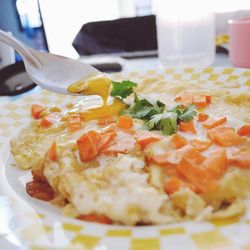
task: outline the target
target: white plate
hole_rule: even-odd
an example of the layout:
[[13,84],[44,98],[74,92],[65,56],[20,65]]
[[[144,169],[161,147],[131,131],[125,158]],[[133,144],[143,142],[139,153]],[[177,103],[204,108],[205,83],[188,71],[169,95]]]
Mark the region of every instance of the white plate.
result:
[[[30,173],[13,167],[13,161],[9,149],[9,139],[21,130],[30,120],[30,104],[35,103],[41,103],[47,105],[61,105],[78,100],[82,97],[68,97],[57,95],[43,90],[39,94],[28,95],[15,102],[6,104],[0,108],[0,148],[1,152],[0,169],[0,249],[64,249],[97,249],[101,250],[112,249],[136,250],[147,249],[237,249],[250,246],[250,220],[249,211],[244,218],[209,222],[189,222],[158,226],[149,226],[133,227],[109,225],[103,225],[66,218],[61,215],[59,209],[48,203],[34,199],[27,195],[25,191],[25,184],[30,178]],[[167,69],[161,72],[149,71],[143,75],[133,71],[127,75],[115,74],[113,79],[129,79],[140,83],[142,79],[150,92],[155,92],[160,85],[160,91],[164,91],[163,80],[172,81],[198,81],[209,88],[219,88],[224,85],[231,87],[238,86],[239,91],[249,91],[250,81],[250,71],[240,69],[215,67],[198,69]]]

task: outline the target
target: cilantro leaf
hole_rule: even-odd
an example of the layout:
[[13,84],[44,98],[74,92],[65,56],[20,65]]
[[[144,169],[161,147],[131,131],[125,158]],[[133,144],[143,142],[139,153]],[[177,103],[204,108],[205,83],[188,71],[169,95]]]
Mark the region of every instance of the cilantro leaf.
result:
[[137,84],[133,82],[128,80],[123,80],[125,81],[119,82],[112,81],[112,90],[110,94],[111,96],[116,97],[120,97],[122,99],[127,97],[131,94],[133,93],[133,88],[137,86]]
[[150,130],[154,129],[161,130],[164,135],[171,135],[177,132],[177,127],[178,129],[177,122],[177,114],[173,112],[165,112],[165,113],[157,115],[154,115],[151,120],[147,123],[147,125]]
[[196,117],[197,113],[195,110],[195,106],[193,105],[189,105],[183,113],[184,114],[179,115],[179,117],[178,117],[181,121],[188,122],[192,120],[195,115]]
[[163,112],[165,108],[165,104],[158,100],[154,103],[153,104],[154,108],[157,113],[162,113]]
[[187,107],[183,107],[182,105],[178,105],[167,111],[169,112],[173,112],[177,114],[178,116],[178,122],[181,121],[188,122],[192,120],[195,115],[196,117],[197,112],[195,110],[195,106],[191,104]]
[[157,114],[159,115],[155,115],[146,123],[148,124],[146,124],[149,130],[157,129],[157,127],[161,120],[163,116],[163,114]]
[[185,109],[182,105],[178,104],[173,107],[170,108],[172,109],[168,109],[168,112],[174,112],[180,114],[182,114],[184,109]]
[[134,103],[126,110],[123,112],[130,115],[135,118],[144,119],[142,120],[147,120],[151,119],[151,117],[157,114],[159,114],[163,112],[165,108],[165,104],[159,101],[154,102],[150,102],[150,101],[146,99],[142,99],[140,100],[136,93],[134,93],[135,97],[134,99]]
[[190,105],[186,108],[180,105],[178,105],[173,108],[163,113],[155,115],[153,115],[151,119],[146,124],[149,130],[155,129],[157,130],[161,130],[164,135],[171,135],[177,132],[179,120],[180,121],[188,122],[191,121],[196,114],[195,107],[194,105]]
[[191,121],[196,114],[195,107],[194,105],[189,105],[187,108],[179,104],[166,111],[166,105],[159,100],[155,101],[151,101],[144,98],[140,100],[139,96],[135,93],[133,88],[137,86],[137,84],[131,81],[128,80],[120,82],[112,82],[112,87],[111,96],[116,97],[123,99],[134,93],[134,101],[127,109],[123,110],[123,114],[127,114],[134,118],[142,119],[145,123],[149,130],[161,130],[164,135],[171,135],[177,132],[179,121],[187,122]]

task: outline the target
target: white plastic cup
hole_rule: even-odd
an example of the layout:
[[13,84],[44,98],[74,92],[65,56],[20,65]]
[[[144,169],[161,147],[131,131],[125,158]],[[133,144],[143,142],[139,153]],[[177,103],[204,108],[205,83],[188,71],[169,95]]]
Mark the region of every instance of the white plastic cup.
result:
[[9,46],[4,43],[0,42],[0,69],[8,65],[15,63],[15,52],[13,48]]
[[[156,18],[157,28],[158,48],[158,52],[160,60],[164,66],[175,67],[184,67],[207,66],[213,63],[215,55],[215,28],[214,13],[208,10],[202,5],[202,1],[190,0],[189,1],[177,0],[173,1],[172,4],[167,5],[167,1],[163,1],[159,0],[156,6]],[[188,6],[183,6],[184,2],[188,2]]]

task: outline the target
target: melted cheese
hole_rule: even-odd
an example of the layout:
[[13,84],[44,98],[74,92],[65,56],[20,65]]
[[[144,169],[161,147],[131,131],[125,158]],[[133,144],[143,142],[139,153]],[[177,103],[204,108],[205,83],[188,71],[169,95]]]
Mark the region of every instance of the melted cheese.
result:
[[114,115],[118,115],[122,110],[125,106],[125,104],[120,100],[116,98],[112,99],[112,103],[108,103],[109,95],[109,91],[111,83],[110,79],[102,75],[100,75],[90,78],[86,81],[81,80],[69,86],[68,91],[72,93],[76,93],[84,95],[97,95],[101,97],[103,101],[103,102],[102,106],[95,108],[93,108],[83,112],[81,112],[81,116],[87,121],[88,120],[92,120],[108,116]]

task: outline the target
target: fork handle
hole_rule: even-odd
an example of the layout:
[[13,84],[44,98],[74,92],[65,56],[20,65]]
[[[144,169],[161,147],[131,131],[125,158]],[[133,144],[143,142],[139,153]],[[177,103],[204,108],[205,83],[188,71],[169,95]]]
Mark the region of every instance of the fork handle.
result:
[[42,66],[42,65],[37,58],[38,57],[35,57],[30,48],[26,45],[26,46],[21,42],[10,34],[0,29],[0,41],[8,45],[16,50],[22,57],[24,59],[28,61],[36,68],[41,68]]

